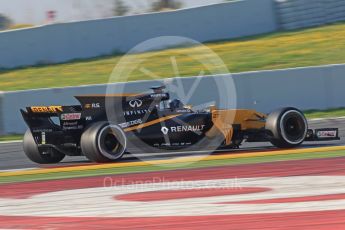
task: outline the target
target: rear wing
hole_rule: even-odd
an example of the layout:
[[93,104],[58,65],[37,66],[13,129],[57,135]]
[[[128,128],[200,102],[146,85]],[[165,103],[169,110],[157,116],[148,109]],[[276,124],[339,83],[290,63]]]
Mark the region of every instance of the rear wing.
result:
[[[27,107],[26,110],[21,109],[20,111],[24,120],[32,132],[37,132],[48,131],[52,131],[61,130],[60,121],[63,120],[64,115],[67,114],[72,115],[74,113],[76,120],[81,118],[81,112],[82,108],[78,105],[74,106],[35,106]],[[56,119],[53,118],[56,117]]]

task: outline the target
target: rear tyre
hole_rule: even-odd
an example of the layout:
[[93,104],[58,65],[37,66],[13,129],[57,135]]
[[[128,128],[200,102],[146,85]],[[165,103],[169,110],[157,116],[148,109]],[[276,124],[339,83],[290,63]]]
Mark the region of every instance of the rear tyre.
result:
[[57,163],[61,161],[65,156],[66,155],[54,149],[50,149],[48,152],[44,152],[40,151],[36,143],[30,130],[28,129],[25,134],[24,136],[23,143],[23,148],[24,152],[28,158],[32,161],[36,163],[43,164],[48,164]]
[[284,108],[275,111],[270,114],[267,119],[265,128],[268,130],[271,135],[271,143],[275,146],[281,148],[291,148],[296,147],[303,143],[306,137],[308,128],[307,120],[301,111],[297,109],[292,107]]
[[121,158],[125,152],[127,143],[126,141],[126,137],[123,131],[120,127],[116,125],[112,125],[106,122],[98,122],[93,124],[88,128],[84,132],[81,137],[81,148],[84,155],[90,160],[94,162],[104,163],[107,162],[115,161]]

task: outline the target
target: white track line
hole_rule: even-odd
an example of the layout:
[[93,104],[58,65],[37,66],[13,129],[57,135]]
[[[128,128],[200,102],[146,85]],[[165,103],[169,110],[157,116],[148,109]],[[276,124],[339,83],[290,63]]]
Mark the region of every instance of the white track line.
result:
[[16,143],[20,143],[23,141],[21,140],[16,140],[12,141],[0,141],[0,144],[5,144]]
[[332,120],[341,120],[345,119],[345,116],[341,116],[343,117],[331,117],[321,118],[317,118],[309,119],[309,121],[317,121]]
[[0,172],[11,172],[22,171],[26,170],[24,171],[29,170],[40,169],[38,168],[17,168],[19,169],[14,169],[0,170]]

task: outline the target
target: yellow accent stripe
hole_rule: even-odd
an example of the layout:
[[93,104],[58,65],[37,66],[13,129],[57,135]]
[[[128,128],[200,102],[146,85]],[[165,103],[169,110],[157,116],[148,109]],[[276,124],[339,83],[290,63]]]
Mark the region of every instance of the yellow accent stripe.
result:
[[220,160],[225,159],[234,159],[255,157],[272,156],[280,155],[297,154],[316,152],[321,152],[336,151],[345,150],[345,146],[335,146],[331,147],[309,148],[302,149],[298,149],[280,150],[264,152],[238,153],[236,154],[232,153],[224,155],[195,156],[187,157],[183,157],[175,159],[161,160],[157,160],[142,162],[134,162],[114,163],[104,164],[90,165],[74,166],[57,168],[37,169],[20,171],[8,172],[4,172],[0,173],[0,177],[29,175],[42,174],[52,173],[67,172],[79,171],[92,170],[127,167],[140,166],[146,166],[156,164],[167,164],[182,163],[200,161]]
[[174,114],[176,115],[165,116],[167,117],[162,117],[158,119],[153,120],[148,122],[131,127],[124,129],[125,132],[130,131],[136,130],[137,129],[141,129],[158,123],[174,118],[182,114]]

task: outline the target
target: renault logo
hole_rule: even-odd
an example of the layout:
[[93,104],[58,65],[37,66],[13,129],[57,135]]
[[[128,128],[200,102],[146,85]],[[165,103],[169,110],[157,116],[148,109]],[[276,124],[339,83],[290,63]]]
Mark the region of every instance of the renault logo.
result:
[[170,130],[166,127],[162,127],[161,130],[164,135],[167,135],[169,131]]
[[142,101],[138,99],[133,100],[129,101],[129,105],[133,108],[137,108],[142,106]]

